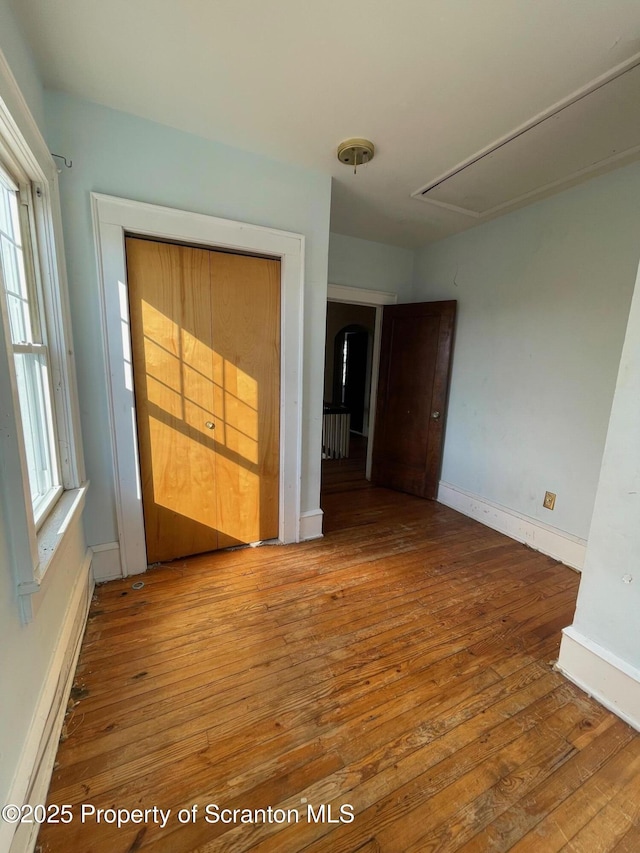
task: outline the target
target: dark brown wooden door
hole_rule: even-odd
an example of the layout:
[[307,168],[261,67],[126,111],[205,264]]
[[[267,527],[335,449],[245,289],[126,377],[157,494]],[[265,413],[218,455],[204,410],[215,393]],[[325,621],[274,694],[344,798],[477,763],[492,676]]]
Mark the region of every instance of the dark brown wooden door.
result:
[[441,301],[385,306],[383,316],[378,396],[374,439],[372,479],[378,485],[432,499],[436,498],[440,473],[456,306],[456,301]]

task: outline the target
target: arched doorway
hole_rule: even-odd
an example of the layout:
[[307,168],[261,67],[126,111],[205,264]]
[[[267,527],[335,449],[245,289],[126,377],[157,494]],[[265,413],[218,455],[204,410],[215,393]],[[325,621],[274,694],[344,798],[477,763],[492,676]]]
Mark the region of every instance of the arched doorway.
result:
[[366,393],[368,382],[370,346],[370,333],[365,327],[358,324],[351,324],[342,328],[335,336],[334,348],[333,403],[347,408],[351,415],[351,431],[363,433]]

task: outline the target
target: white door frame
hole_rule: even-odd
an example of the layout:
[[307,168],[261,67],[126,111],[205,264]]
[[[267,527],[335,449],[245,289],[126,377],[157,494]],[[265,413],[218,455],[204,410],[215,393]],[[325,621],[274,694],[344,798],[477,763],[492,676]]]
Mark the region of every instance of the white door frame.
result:
[[367,446],[366,470],[365,475],[367,479],[371,480],[373,443],[375,428],[375,418],[379,372],[380,352],[383,306],[397,304],[397,293],[370,290],[342,285],[328,284],[327,301],[367,306],[376,308],[372,357],[371,380],[369,408],[369,424]]
[[304,235],[93,193],[91,199],[101,301],[102,327],[107,363],[110,426],[114,466],[115,495],[122,576],[144,572],[147,566],[133,386],[126,272],[125,235],[132,234],[226,250],[242,251],[281,259],[281,333],[279,539],[284,543],[300,542],[300,499],[302,424],[302,363],[303,339]]

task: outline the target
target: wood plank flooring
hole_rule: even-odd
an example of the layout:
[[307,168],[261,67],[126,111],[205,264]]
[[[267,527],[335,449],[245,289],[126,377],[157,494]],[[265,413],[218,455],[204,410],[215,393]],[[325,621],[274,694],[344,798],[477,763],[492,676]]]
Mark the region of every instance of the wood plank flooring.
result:
[[324,496],[338,492],[352,491],[371,488],[371,483],[365,479],[367,444],[367,438],[351,432],[350,439],[350,448],[349,457],[344,459],[327,459],[322,461],[322,491]]
[[[96,590],[74,687],[75,706],[68,716],[48,802],[73,805],[74,819],[68,825],[44,825],[38,838],[42,851],[93,853],[253,851],[280,853],[371,853],[523,851],[637,851],[640,834],[640,736],[553,671],[562,627],[572,622],[579,576],[571,570],[436,503],[377,488],[340,492],[337,475],[325,499],[326,538],[297,546],[265,546],[201,556],[151,570],[137,592],[131,579],[107,583]],[[152,820],[118,826],[80,812],[82,804],[97,809],[171,809],[164,829]],[[244,810],[234,823],[206,822],[208,805]],[[240,823],[264,808],[266,821]]]

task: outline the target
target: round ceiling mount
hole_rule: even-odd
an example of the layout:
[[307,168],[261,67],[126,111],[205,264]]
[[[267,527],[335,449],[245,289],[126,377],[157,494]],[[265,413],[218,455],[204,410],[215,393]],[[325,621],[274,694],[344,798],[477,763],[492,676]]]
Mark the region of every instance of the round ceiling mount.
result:
[[350,138],[340,143],[337,150],[337,158],[344,164],[354,166],[354,174],[358,166],[366,164],[373,159],[375,151],[374,145],[371,141],[361,138]]

